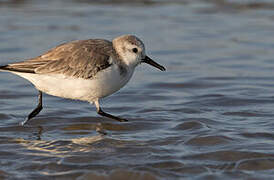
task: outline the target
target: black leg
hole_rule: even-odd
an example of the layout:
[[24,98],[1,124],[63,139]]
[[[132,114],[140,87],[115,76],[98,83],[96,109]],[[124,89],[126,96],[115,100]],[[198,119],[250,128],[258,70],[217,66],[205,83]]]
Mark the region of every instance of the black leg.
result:
[[38,99],[38,103],[37,107],[33,110],[23,122],[21,122],[21,125],[24,126],[29,120],[33,118],[37,115],[38,115],[41,110],[43,109],[42,104],[42,93],[43,92],[39,91]]
[[97,109],[97,113],[102,116],[103,116],[116,120],[122,122],[128,121],[128,120],[120,118],[121,117],[114,116],[110,114],[105,112],[101,109],[99,104],[99,100],[98,100],[94,102],[96,103],[95,104]]
[[99,109],[97,112],[99,114],[102,116],[103,116],[116,120],[121,122],[128,121],[128,120],[120,118],[116,116],[114,116],[105,112],[100,108]]

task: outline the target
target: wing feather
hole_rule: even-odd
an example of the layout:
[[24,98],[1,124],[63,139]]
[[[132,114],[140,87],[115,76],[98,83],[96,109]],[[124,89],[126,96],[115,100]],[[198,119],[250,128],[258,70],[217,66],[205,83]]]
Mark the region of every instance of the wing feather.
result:
[[108,68],[111,64],[110,59],[116,55],[111,42],[106,40],[98,39],[91,39],[85,40],[75,41],[60,45],[50,50],[44,54],[35,58],[25,61],[11,64],[4,66],[5,70],[22,72],[42,74],[63,74],[69,77],[73,77],[82,78],[86,79],[94,77],[97,72],[104,69]]

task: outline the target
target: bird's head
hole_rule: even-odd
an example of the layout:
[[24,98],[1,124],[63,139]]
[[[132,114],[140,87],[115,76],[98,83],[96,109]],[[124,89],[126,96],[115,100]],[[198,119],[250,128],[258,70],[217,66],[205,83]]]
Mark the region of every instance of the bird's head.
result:
[[138,65],[142,63],[146,63],[151,65],[161,70],[161,71],[165,71],[165,68],[159,64],[154,61],[146,55],[145,48],[144,44],[143,43],[140,39],[133,35],[123,35],[113,39],[113,46],[115,49],[117,53],[126,65],[131,66],[135,68]]

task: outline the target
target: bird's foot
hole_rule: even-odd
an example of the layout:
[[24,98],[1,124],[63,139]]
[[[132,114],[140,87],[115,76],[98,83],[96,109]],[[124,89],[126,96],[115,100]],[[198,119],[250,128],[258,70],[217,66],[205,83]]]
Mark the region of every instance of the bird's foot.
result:
[[25,120],[21,122],[19,122],[19,125],[23,126],[28,122],[29,118],[25,118]]

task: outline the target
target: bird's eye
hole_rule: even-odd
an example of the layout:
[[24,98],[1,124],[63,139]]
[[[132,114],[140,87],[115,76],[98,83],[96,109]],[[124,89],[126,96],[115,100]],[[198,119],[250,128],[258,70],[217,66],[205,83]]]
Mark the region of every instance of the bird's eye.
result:
[[133,48],[132,50],[135,54],[136,52],[137,54],[138,50],[137,48]]

